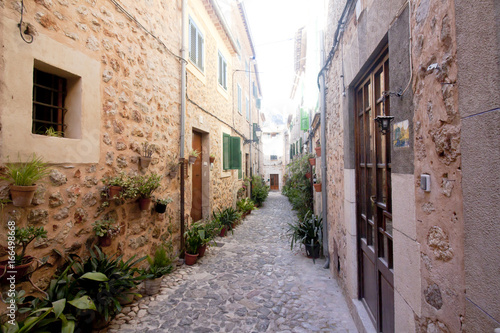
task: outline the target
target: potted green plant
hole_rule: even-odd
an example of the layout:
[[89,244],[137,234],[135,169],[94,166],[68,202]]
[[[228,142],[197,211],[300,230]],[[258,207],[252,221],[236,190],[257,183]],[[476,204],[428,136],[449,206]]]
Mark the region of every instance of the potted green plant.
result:
[[236,205],[237,205],[239,211],[245,216],[251,213],[252,210],[256,209],[254,202],[250,199],[248,198],[244,198],[240,200],[239,200]]
[[141,274],[148,277],[144,282],[144,286],[143,290],[144,294],[150,296],[159,293],[163,276],[172,272],[174,268],[173,261],[171,257],[167,252],[164,245],[160,243],[160,245],[155,252],[154,258],[151,258],[148,254],[147,259],[150,266],[146,269],[141,270]]
[[116,199],[120,198],[121,195],[123,190],[127,183],[127,177],[123,171],[119,175],[112,177],[111,176],[103,178],[102,181],[106,186],[107,188],[108,197],[112,199]]
[[315,166],[316,164],[316,160],[315,156],[311,155],[310,155],[308,159],[309,160],[309,164],[312,166]]
[[209,160],[211,164],[215,162],[215,158],[216,158],[214,153],[210,153],[209,158]]
[[100,220],[96,220],[93,224],[93,229],[96,235],[99,239],[99,245],[102,247],[107,247],[111,245],[112,238],[116,236],[120,233],[121,229],[121,225],[116,225],[116,221],[113,219],[104,219]]
[[158,199],[160,198],[156,199],[155,200],[155,211],[160,214],[165,213],[167,206],[167,205],[173,201],[171,198],[163,199]]
[[322,217],[314,215],[310,210],[305,215],[302,221],[299,220],[293,223],[289,223],[289,236],[291,240],[291,248],[292,250],[295,244],[303,244],[305,247],[307,256],[314,259],[319,257],[322,240]]
[[168,163],[169,176],[172,178],[175,178],[177,175],[179,168],[179,163],[174,161],[172,161]]
[[318,176],[317,176],[315,181],[313,185],[316,192],[321,192],[322,188],[321,178]]
[[15,163],[7,163],[5,167],[6,169],[6,174],[1,178],[12,182],[10,189],[13,205],[19,207],[24,207],[30,205],[37,187],[36,182],[49,174],[49,168],[42,158],[33,154],[29,160],[25,162]]
[[191,265],[195,264],[199,255],[198,250],[202,243],[202,241],[199,232],[199,228],[195,223],[184,233],[185,243],[185,261],[186,265]]
[[153,144],[149,144],[147,141],[142,144],[142,153],[140,157],[140,164],[141,168],[147,168],[151,162],[152,156],[155,150],[155,146]]
[[321,147],[319,139],[317,142],[316,140],[316,145],[315,149],[316,155],[317,157],[321,157]]
[[199,156],[200,154],[200,152],[196,150],[191,150],[189,153],[189,164],[194,164]]
[[[0,271],[1,281],[6,283],[8,277],[13,276],[15,277],[15,281],[19,281],[24,276],[25,276],[34,259],[32,256],[26,256],[26,250],[28,246],[34,239],[47,238],[47,231],[42,227],[38,227],[30,226],[22,228],[17,227],[13,227],[13,225],[8,224],[9,231],[7,232],[9,241],[9,246],[7,249],[9,256],[9,260],[0,261]],[[7,271],[12,271],[17,273],[7,273]],[[21,249],[16,252],[13,249]],[[14,265],[14,269],[11,269],[11,265]],[[13,242],[12,246],[10,242]]]
[[157,173],[153,173],[148,176],[144,175],[140,175],[133,178],[129,186],[126,191],[126,196],[130,198],[139,197],[139,205],[141,210],[148,210],[150,206],[152,193],[160,186],[162,176],[155,174]]

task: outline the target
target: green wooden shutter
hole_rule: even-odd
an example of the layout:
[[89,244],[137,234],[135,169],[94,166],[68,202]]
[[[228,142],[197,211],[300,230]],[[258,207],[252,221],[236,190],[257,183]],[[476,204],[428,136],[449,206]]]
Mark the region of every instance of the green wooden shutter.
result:
[[241,160],[240,137],[230,137],[230,155],[229,159],[230,159],[229,165],[229,169],[239,169],[241,166]]
[[307,112],[302,109],[301,110],[301,130],[306,131],[309,129],[309,116]]
[[231,145],[230,138],[231,138],[230,135],[223,133],[223,169],[225,170],[230,169],[230,143]]
[[256,134],[257,129],[258,125],[257,123],[253,123],[253,134],[252,139],[253,137],[254,142],[259,143],[259,139]]
[[241,164],[242,157],[241,150],[240,153],[239,158],[240,164],[240,168],[238,170],[238,179],[242,179],[243,178],[242,169],[242,162]]
[[302,138],[300,138],[299,141],[300,153],[303,153],[303,149]]

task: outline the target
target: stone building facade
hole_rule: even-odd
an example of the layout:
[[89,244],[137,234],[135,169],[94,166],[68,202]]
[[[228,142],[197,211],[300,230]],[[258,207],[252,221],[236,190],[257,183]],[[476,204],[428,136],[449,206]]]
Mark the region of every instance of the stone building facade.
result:
[[[327,183],[330,268],[343,287],[353,314],[361,331],[410,332],[491,332],[500,326],[499,297],[498,267],[500,234],[493,221],[498,220],[499,150],[499,49],[498,30],[500,6],[496,1],[482,1],[476,5],[460,0],[437,1],[405,0],[330,1],[327,33],[325,37],[327,66],[321,73],[326,91],[326,143]],[[382,134],[375,120],[376,116],[394,116],[388,132]]]
[[[43,264],[33,275],[32,279],[38,287],[44,288],[63,257],[72,253],[84,256],[97,241],[91,226],[94,220],[113,217],[123,228],[106,252],[122,254],[127,258],[134,254],[143,255],[152,253],[161,242],[171,243],[176,254],[180,254],[181,222],[188,226],[193,220],[193,198],[197,198],[202,213],[195,220],[208,218],[214,209],[235,205],[236,194],[245,175],[250,174],[250,145],[253,146],[254,162],[258,144],[245,142],[251,138],[252,123],[260,120],[257,100],[261,97],[255,61],[250,61],[255,55],[248,23],[243,5],[233,1],[224,2],[224,13],[215,0],[170,1],[49,1],[15,1],[0,1],[1,12],[0,29],[2,46],[0,68],[1,163],[23,160],[35,153],[51,164],[51,174],[40,186],[30,207],[3,206],[1,231],[5,228],[7,219],[15,220],[19,226],[45,226],[49,238],[34,242],[29,249],[30,254],[41,259]],[[39,133],[32,133],[33,80],[35,69],[65,79],[67,87],[64,137],[52,137]],[[142,212],[135,201],[120,203],[104,200],[102,178],[122,171],[130,175],[156,173],[162,176],[161,187],[154,193],[157,198],[172,198],[166,214],[156,214],[154,210]],[[195,24],[199,35],[197,56],[203,58],[203,66],[198,66],[196,57],[181,58],[182,38],[182,6],[187,5],[186,18]],[[193,167],[186,165],[185,194],[181,199],[181,173],[170,177],[168,163],[178,163],[192,149],[195,138],[201,139],[200,173],[194,174]],[[223,170],[224,133],[239,138],[241,155],[240,170]],[[181,133],[181,65],[184,60],[187,68],[186,111],[184,138],[185,155],[180,157]],[[140,168],[139,161],[143,142],[155,145],[150,167]],[[8,183],[2,183],[1,196],[6,200],[9,196]],[[200,179],[201,192],[193,185],[196,175]],[[184,199],[186,213],[181,217],[180,208]],[[186,24],[185,36],[192,32],[191,25]],[[209,162],[210,153],[216,157],[213,167]],[[221,55],[226,65],[221,72]],[[17,29],[22,15],[22,29]],[[240,104],[237,87],[241,87]],[[29,292],[32,287],[23,285]]]

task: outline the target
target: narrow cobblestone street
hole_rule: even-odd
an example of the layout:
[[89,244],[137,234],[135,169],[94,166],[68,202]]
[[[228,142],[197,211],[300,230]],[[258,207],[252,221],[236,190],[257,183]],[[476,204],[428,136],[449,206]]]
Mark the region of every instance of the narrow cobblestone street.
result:
[[254,211],[235,229],[234,234],[224,238],[217,238],[218,247],[212,247],[196,265],[191,267],[183,266],[174,273],[164,278],[161,294],[144,300],[125,309],[110,326],[109,332],[303,332],[357,332],[340,289],[328,270],[323,268],[324,259],[317,260],[315,264],[299,250],[291,251],[287,234],[287,223],[296,217],[287,199],[278,192],[271,192],[263,207]]

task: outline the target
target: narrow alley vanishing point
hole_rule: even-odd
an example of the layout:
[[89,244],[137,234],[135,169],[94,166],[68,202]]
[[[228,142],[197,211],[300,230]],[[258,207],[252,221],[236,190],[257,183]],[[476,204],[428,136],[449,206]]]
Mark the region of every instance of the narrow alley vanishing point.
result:
[[357,332],[340,289],[328,270],[323,268],[323,260],[317,260],[315,264],[297,250],[291,251],[287,234],[287,224],[296,218],[286,198],[277,192],[271,192],[263,207],[250,215],[235,230],[233,235],[217,239],[218,247],[211,247],[204,258],[194,267],[183,266],[173,274],[164,278],[161,294],[150,298],[146,298],[126,309],[111,324],[109,332],[127,333],[132,332],[308,332]]

